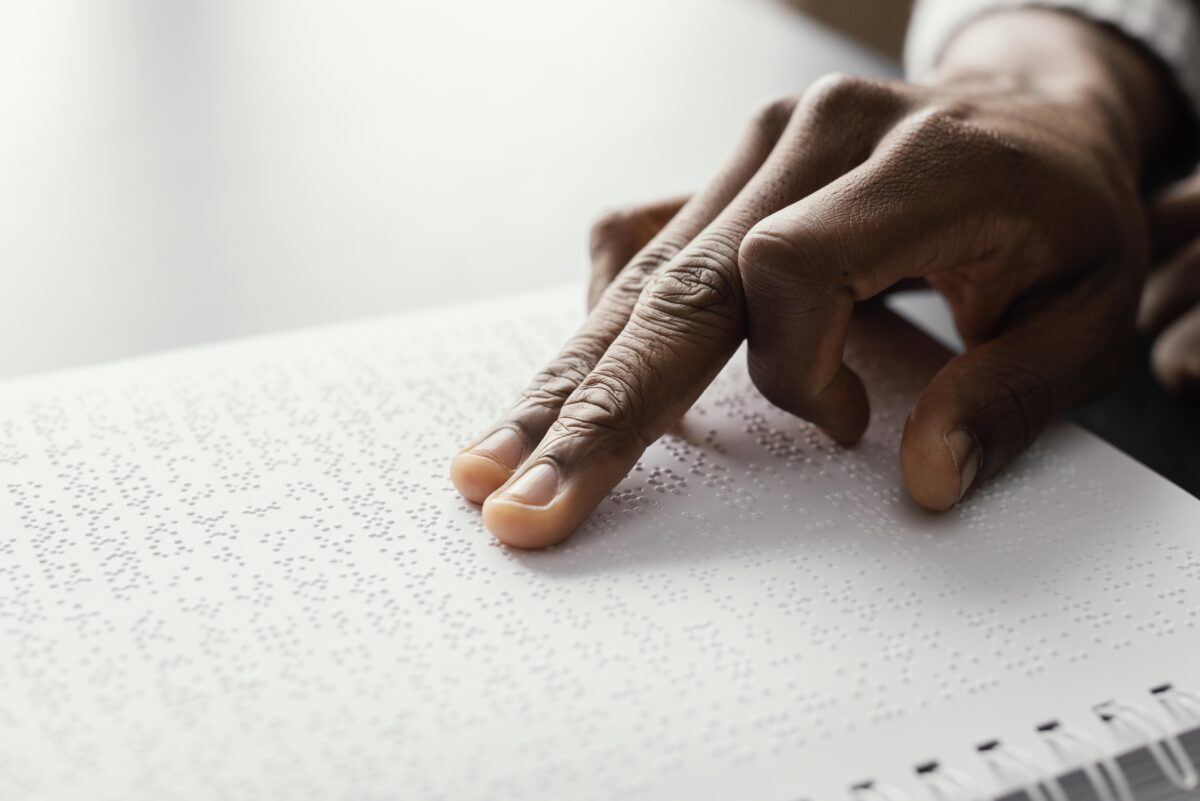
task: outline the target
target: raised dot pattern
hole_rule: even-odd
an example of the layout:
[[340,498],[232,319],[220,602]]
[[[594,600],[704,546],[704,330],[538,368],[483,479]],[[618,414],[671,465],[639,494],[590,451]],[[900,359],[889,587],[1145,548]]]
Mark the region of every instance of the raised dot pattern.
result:
[[970,698],[1001,698],[1007,687],[1159,639],[1197,639],[1200,549],[1165,520],[1122,512],[1139,499],[1096,471],[1043,444],[956,509],[938,518],[915,509],[900,487],[896,451],[906,412],[928,373],[875,342],[848,352],[870,388],[874,423],[859,447],[843,449],[756,395],[738,356],[678,428],[655,445],[576,536],[548,553],[515,552],[497,545],[445,478],[450,454],[491,419],[575,325],[574,298],[553,294],[450,313],[434,312],[228,345],[5,386],[0,397],[0,799],[456,799],[657,797],[696,765],[742,768],[842,742],[853,753],[856,733]]

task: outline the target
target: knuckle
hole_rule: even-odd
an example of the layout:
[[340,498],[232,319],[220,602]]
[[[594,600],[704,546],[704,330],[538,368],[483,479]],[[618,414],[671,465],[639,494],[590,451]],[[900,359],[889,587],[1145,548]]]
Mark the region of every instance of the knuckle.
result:
[[739,248],[738,260],[744,274],[766,269],[769,270],[783,258],[788,258],[786,251],[791,249],[790,244],[784,242],[779,234],[760,226],[755,226],[744,238]]
[[835,267],[834,255],[821,233],[821,226],[814,221],[796,219],[785,234],[762,225],[754,227],[743,241],[739,253],[739,268],[746,286],[759,299],[795,300],[798,293],[805,294],[818,285],[832,280],[835,284],[846,284],[850,277],[842,276],[836,281],[827,273]]
[[606,360],[588,375],[578,386],[563,405],[558,417],[550,430],[554,438],[587,436],[632,441],[646,448],[654,439],[644,424],[642,396],[635,378],[637,366],[626,361],[627,357],[638,358],[635,352],[613,349]]
[[809,123],[817,125],[861,115],[865,112],[879,107],[881,103],[894,104],[897,94],[895,89],[890,84],[845,73],[835,72],[824,75],[813,82],[803,94],[798,110]]
[[665,238],[661,238],[651,242],[638,253],[632,264],[636,269],[645,276],[654,272],[677,256],[683,247],[678,243]]
[[517,409],[523,411],[554,411],[558,410],[590,372],[592,361],[584,352],[566,351],[537,373],[520,397],[516,405]]
[[635,305],[644,292],[650,277],[679,253],[679,246],[669,242],[651,242],[637,253],[629,263],[618,268],[604,278],[610,282],[607,291],[620,300],[620,304],[624,309]]
[[977,121],[977,111],[971,103],[961,100],[953,100],[927,106],[909,116],[896,127],[895,144],[891,151],[900,158],[919,156],[922,163],[935,163],[944,158],[947,166],[960,171],[967,157],[971,169],[996,174],[1024,173],[1029,170],[1034,155],[1028,146],[1016,138],[1004,135],[990,126]]
[[959,146],[967,138],[965,127],[961,119],[955,119],[953,112],[944,112],[936,108],[924,108],[904,119],[897,127],[894,133],[895,144],[894,153],[906,155],[914,151],[941,150],[949,146]]
[[739,265],[746,283],[758,286],[774,287],[777,283],[781,273],[785,267],[795,268],[804,261],[804,255],[790,237],[764,227],[756,226],[744,239],[739,250]]
[[852,74],[839,71],[832,71],[819,77],[812,82],[804,94],[804,99],[808,103],[824,100],[836,101],[843,98],[854,97],[858,96],[871,82],[864,78]]
[[751,119],[751,128],[769,138],[777,138],[782,132],[792,117],[798,102],[796,97],[784,97],[775,99],[760,107]]
[[652,311],[668,317],[675,317],[690,320],[707,316],[729,318],[741,304],[741,284],[729,266],[736,258],[725,245],[709,245],[696,243],[673,264],[656,274],[643,293],[640,305],[643,311]]

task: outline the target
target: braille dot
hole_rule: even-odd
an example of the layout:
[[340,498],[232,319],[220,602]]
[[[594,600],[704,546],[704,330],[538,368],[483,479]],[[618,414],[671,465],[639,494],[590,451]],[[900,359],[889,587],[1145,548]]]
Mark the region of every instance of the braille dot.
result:
[[787,761],[816,741],[854,748],[853,732],[938,711],[966,697],[981,704],[1052,670],[1087,674],[1108,653],[1194,636],[1200,550],[1160,520],[1123,524],[1124,486],[1043,445],[928,527],[901,488],[895,450],[909,409],[931,373],[894,352],[851,341],[846,356],[868,386],[875,417],[862,443],[848,450],[761,399],[735,357],[677,429],[656,443],[575,536],[550,552],[516,552],[498,545],[444,478],[448,456],[487,424],[579,322],[561,297],[524,314],[507,301],[459,315],[437,312],[216,347],[21,385],[0,395],[0,654],[0,740],[6,744],[4,769],[37,782],[48,797],[72,795],[71,776],[88,776],[88,796],[134,798],[146,788],[194,788],[197,797],[227,796],[231,786],[272,798],[386,797],[401,785],[412,798],[625,797],[620,788],[653,787],[699,764],[750,770],[769,755]]

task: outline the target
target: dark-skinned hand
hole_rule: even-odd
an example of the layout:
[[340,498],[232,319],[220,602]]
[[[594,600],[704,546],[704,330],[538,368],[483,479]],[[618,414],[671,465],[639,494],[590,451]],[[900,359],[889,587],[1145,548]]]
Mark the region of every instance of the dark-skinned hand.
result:
[[932,379],[913,408],[899,446],[903,481],[916,503],[944,511],[1021,452],[1057,413],[1105,388],[1119,376],[1130,346],[1149,245],[1139,191],[1145,164],[1159,147],[1168,113],[1156,73],[1136,50],[1098,26],[1053,11],[1016,11],[985,16],[954,38],[929,86],[835,75],[819,81],[798,97],[772,102],[754,117],[726,166],[694,197],[608,216],[594,230],[590,312],[585,323],[501,419],[453,459],[451,477],[464,498],[483,504],[483,523],[503,543],[524,548],[554,545],[578,527],[655,441],[679,420],[745,339],[750,375],[766,399],[849,445],[863,435],[869,416],[867,389],[841,356],[854,306],[908,279],[923,279],[946,297],[967,347]]
[[1156,264],[1144,291],[1138,320],[1141,330],[1156,335],[1152,356],[1153,372],[1167,389],[1182,395],[1200,396],[1200,170],[1188,178],[1170,187],[1155,198],[1150,206],[1150,220],[1153,233]]

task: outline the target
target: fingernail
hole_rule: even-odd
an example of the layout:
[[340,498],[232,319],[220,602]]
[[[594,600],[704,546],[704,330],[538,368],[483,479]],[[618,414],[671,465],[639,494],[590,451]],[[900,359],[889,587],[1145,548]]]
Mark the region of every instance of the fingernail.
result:
[[471,452],[487,457],[509,469],[514,469],[518,466],[523,455],[525,446],[523,438],[515,429],[505,427],[495,431],[471,449]]
[[945,435],[944,440],[950,451],[959,479],[959,487],[958,498],[960,501],[970,488],[978,472],[981,460],[981,448],[977,439],[973,433],[963,430],[954,430]]
[[524,504],[534,506],[545,506],[556,496],[558,487],[558,472],[555,466],[550,463],[542,462],[535,465],[518,478],[504,493],[506,497]]

